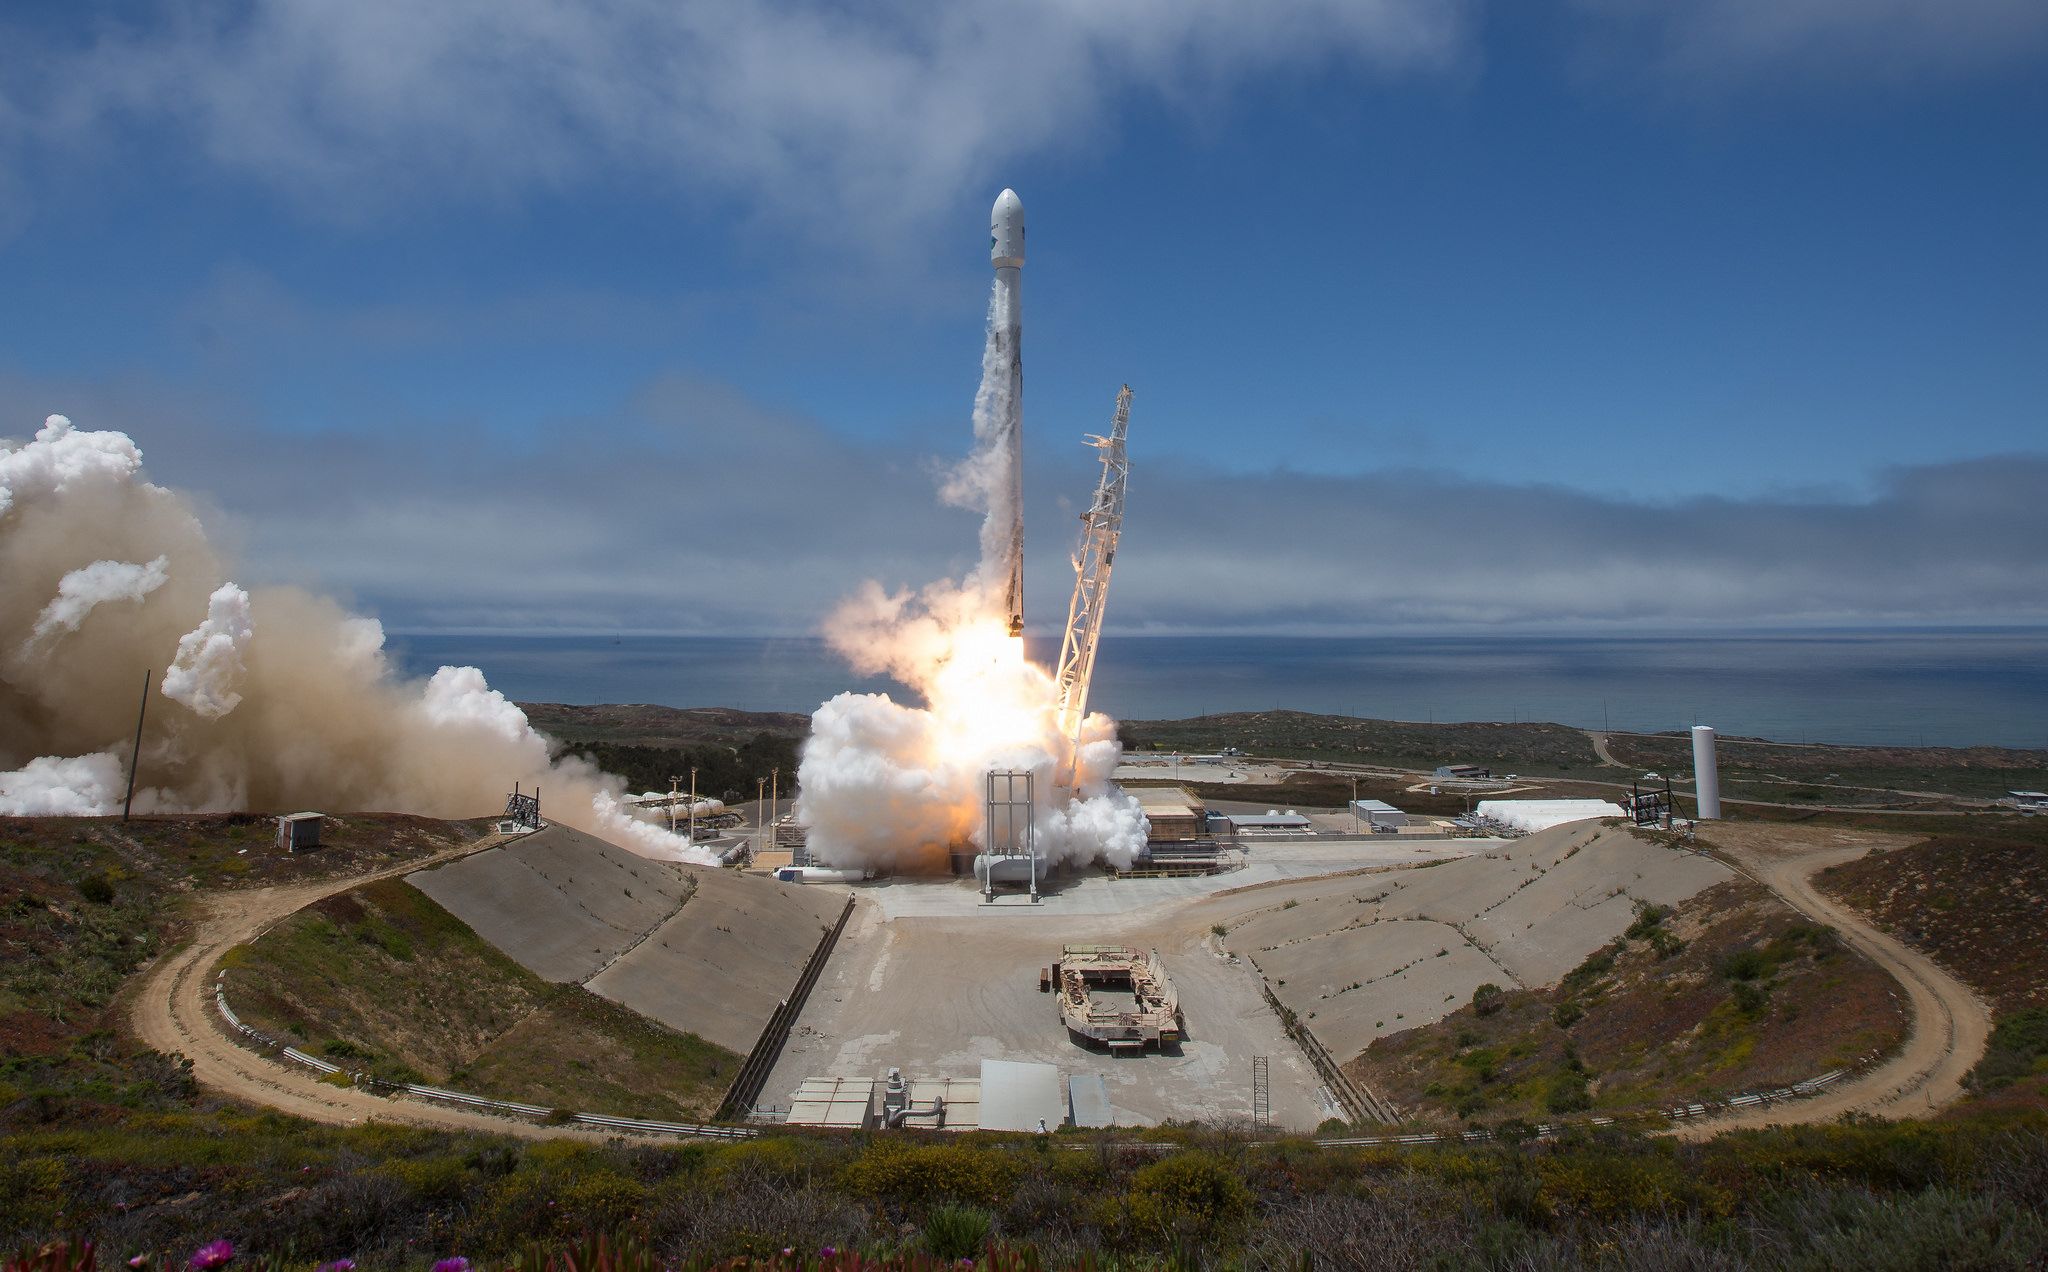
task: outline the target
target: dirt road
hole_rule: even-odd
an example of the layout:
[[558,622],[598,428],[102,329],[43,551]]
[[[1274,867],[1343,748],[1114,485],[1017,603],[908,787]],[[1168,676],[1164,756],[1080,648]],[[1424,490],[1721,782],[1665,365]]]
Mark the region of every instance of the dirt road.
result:
[[1699,1139],[1731,1129],[1779,1124],[1827,1122],[1851,1112],[1890,1117],[1927,1116],[1962,1095],[1961,1080],[1983,1055],[1991,1028],[1989,1009],[1964,985],[1929,959],[1819,892],[1810,880],[1818,871],[1856,859],[1895,837],[1722,823],[1703,836],[1797,910],[1836,929],[1844,940],[1892,975],[1907,996],[1911,1028],[1901,1052],[1868,1073],[1830,1088],[1816,1097],[1688,1124],[1676,1133]]
[[491,838],[366,874],[295,885],[204,895],[190,941],[152,966],[132,989],[128,1007],[133,1032],[149,1047],[189,1058],[197,1082],[232,1098],[325,1123],[395,1122],[449,1130],[483,1131],[531,1138],[580,1137],[599,1140],[615,1135],[574,1128],[542,1126],[418,1101],[390,1099],[317,1081],[312,1075],[264,1057],[228,1036],[213,1002],[213,970],[226,950],[249,940],[310,903],[371,881],[405,873],[489,847],[499,840]]

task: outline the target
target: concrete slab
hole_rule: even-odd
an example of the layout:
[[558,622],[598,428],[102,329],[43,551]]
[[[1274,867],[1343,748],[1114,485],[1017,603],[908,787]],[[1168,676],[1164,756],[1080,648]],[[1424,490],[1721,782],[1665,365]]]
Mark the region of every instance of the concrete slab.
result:
[[981,1062],[979,1123],[980,1129],[1024,1132],[1057,1130],[1063,1123],[1067,1112],[1066,1091],[1058,1068],[1053,1064],[986,1059]]
[[[891,916],[876,900],[877,888],[861,888],[861,904],[764,1089],[764,1103],[785,1104],[804,1079],[815,1076],[880,1077],[893,1065],[916,1079],[976,1074],[983,1059],[1052,1064],[1068,1077],[1093,1074],[1102,1078],[1116,1126],[1145,1125],[1171,1119],[1244,1122],[1252,1116],[1252,1057],[1270,1056],[1272,1112],[1276,1126],[1307,1131],[1338,1111],[1262,996],[1256,969],[1218,953],[1205,925],[1190,922],[1183,901],[1138,907],[1113,920],[1041,906],[975,911],[959,916]],[[1069,1039],[1052,996],[1038,991],[1038,974],[1067,942],[1120,942],[1158,950],[1181,1001],[1189,1037],[1177,1047],[1126,1057],[1083,1048]],[[950,891],[944,882],[898,885],[896,890]]]
[[833,886],[783,884],[768,878],[700,867],[691,869],[697,888],[688,905],[588,982],[588,989],[681,1032],[688,1032],[743,1054],[751,1050],[769,1016],[793,988],[826,929],[836,922],[846,891]]
[[530,971],[555,982],[577,982],[591,976],[681,907],[689,886],[676,866],[644,859],[567,827],[551,826],[508,845],[468,856],[445,866],[408,875],[408,881]]
[[1382,1036],[1438,1020],[1466,1003],[1479,983],[1548,988],[1630,925],[1640,902],[1674,905],[1731,875],[1712,858],[1651,843],[1622,828],[1579,823],[1488,846],[1485,852],[1425,869],[1389,871],[1313,885],[1286,885],[1244,893],[1234,912],[1223,909],[1231,900],[1221,896],[1207,908],[1221,913],[1230,947],[1255,959],[1283,1003],[1298,1014],[1341,1062]]

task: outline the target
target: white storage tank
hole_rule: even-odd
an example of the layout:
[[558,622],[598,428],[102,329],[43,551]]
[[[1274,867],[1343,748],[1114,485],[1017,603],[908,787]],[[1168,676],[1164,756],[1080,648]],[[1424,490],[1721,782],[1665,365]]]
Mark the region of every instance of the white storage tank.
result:
[[1692,729],[1693,757],[1697,804],[1697,820],[1719,820],[1722,816],[1716,752],[1716,733],[1711,726],[1695,725]]

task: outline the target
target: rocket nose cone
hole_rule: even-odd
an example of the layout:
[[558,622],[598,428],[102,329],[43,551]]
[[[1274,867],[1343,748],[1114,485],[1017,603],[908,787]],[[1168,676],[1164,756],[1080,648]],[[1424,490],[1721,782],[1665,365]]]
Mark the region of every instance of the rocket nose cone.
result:
[[996,199],[991,213],[991,261],[998,267],[1016,267],[1023,265],[1025,232],[1023,205],[1013,189],[1005,188]]

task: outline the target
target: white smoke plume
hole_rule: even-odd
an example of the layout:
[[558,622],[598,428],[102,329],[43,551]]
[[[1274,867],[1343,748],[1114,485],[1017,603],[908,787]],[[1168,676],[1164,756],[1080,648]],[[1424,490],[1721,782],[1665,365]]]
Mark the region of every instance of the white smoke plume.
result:
[[217,719],[230,713],[243,699],[234,687],[244,671],[242,649],[254,636],[248,593],[231,582],[225,583],[209,597],[207,617],[198,627],[180,638],[176,655],[162,682],[162,693],[207,719]]
[[244,588],[233,583],[182,496],[143,479],[141,452],[123,432],[75,430],[63,416],[52,416],[25,445],[0,440],[0,815],[102,814],[119,809],[126,790],[128,745],[144,671],[164,667],[143,739],[134,807],[143,812],[324,809],[407,811],[453,818],[495,813],[514,782],[543,789],[543,815],[594,832],[650,857],[706,861],[709,855],[633,814],[623,800],[623,783],[574,756],[561,756],[475,668],[444,667],[423,683],[399,679],[384,653],[380,625],[292,587]]
[[167,581],[168,558],[160,556],[145,564],[114,561],[98,561],[67,573],[59,582],[57,595],[38,615],[24,650],[29,651],[38,643],[61,631],[76,631],[88,613],[102,603],[121,600],[140,601]]
[[1001,601],[1014,522],[1016,402],[1011,398],[1008,355],[1000,346],[1015,300],[1000,276],[990,304],[988,340],[974,418],[975,451],[949,476],[940,493],[947,502],[984,511],[979,567],[963,582],[939,581],[914,594],[867,582],[828,619],[825,632],[835,649],[862,675],[889,674],[923,703],[901,704],[885,694],[843,693],[818,708],[800,766],[796,817],[807,829],[810,852],[822,863],[897,871],[938,871],[955,845],[985,846],[986,774],[993,769],[1031,771],[1036,791],[1035,828],[1040,853],[1051,863],[1101,861],[1127,867],[1142,851],[1150,829],[1135,801],[1108,784],[1121,753],[1113,721],[1099,713],[1087,716],[1078,741],[1061,736],[1057,720],[1057,687],[1050,673],[1025,659],[1022,641],[1009,635]]

